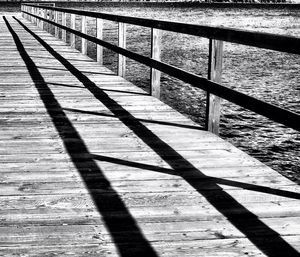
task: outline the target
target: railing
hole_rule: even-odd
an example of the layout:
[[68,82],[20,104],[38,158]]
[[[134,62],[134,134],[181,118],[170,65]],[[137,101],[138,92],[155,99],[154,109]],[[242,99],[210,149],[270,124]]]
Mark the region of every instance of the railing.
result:
[[[216,27],[187,24],[174,22],[130,17],[87,11],[72,9],[49,7],[29,4],[25,4],[21,7],[24,16],[42,28],[46,29],[46,24],[55,26],[55,36],[59,36],[58,28],[62,29],[62,40],[66,41],[66,32],[70,32],[70,45],[75,48],[75,35],[82,37],[82,53],[87,54],[87,40],[97,44],[97,61],[102,64],[103,60],[103,46],[117,53],[119,57],[118,66],[118,75],[125,76],[125,57],[130,58],[147,66],[151,67],[151,74],[150,91],[152,96],[159,97],[160,91],[160,72],[163,72],[181,80],[207,92],[206,117],[206,128],[210,131],[217,134],[219,130],[220,108],[220,98],[225,99],[242,107],[264,116],[293,129],[300,131],[300,115],[296,113],[265,102],[237,91],[221,85],[223,42],[224,41],[295,54],[300,54],[300,38],[263,33]],[[188,72],[160,61],[161,30],[181,33],[195,36],[204,37],[209,39],[209,50],[208,77],[207,79],[198,75]],[[126,24],[138,25],[151,28],[151,58],[133,52],[126,49]],[[118,46],[107,42],[103,41],[103,19],[118,22]],[[96,18],[97,23],[97,36],[95,37],[86,34],[87,22],[87,17]],[[75,30],[76,15],[82,16],[82,32]],[[70,13],[70,28],[66,26],[66,13]],[[58,24],[59,18],[60,13],[62,24]],[[54,19],[48,19],[48,15],[54,17]]]

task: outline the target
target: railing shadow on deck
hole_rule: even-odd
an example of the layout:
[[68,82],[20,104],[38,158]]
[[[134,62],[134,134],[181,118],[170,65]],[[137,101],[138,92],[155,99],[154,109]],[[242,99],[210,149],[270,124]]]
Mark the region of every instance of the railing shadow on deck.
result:
[[[251,212],[226,192],[217,183],[229,184],[234,186],[245,187],[245,183],[237,183],[209,177],[196,168],[177,152],[152,132],[126,110],[111,98],[93,82],[57,52],[41,38],[28,28],[22,22],[15,18],[23,28],[35,38],[51,55],[65,66],[68,71],[72,74],[101,102],[124,124],[130,129],[171,167],[170,172],[179,176],[180,176],[199,192],[211,205],[228,219],[228,221],[244,234],[253,244],[265,254],[270,257],[281,256],[283,252],[287,256],[299,256],[299,253],[290,245],[275,231],[260,220],[256,215]],[[91,182],[87,177],[87,171],[81,167],[75,156],[79,152],[89,154],[83,160],[89,164],[91,171],[101,173],[100,168],[96,165],[95,160],[101,158],[90,154],[82,139],[66,116],[46,83],[44,83],[44,91],[39,91],[41,97],[56,128],[61,136],[67,150],[82,177],[86,184],[87,188],[92,189],[95,185],[95,181]],[[115,208],[130,216],[126,221],[131,229],[130,232],[143,243],[149,251],[145,256],[155,256],[155,252],[143,236],[134,220],[130,215],[123,202],[117,195],[114,198],[118,204]],[[111,233],[123,256],[129,256],[123,248],[116,235],[118,229],[111,222],[106,213],[108,207],[101,205],[102,200],[95,196],[90,189],[91,194]],[[7,23],[30,73],[35,81],[43,79],[25,50],[20,40],[8,23]],[[66,140],[63,132],[60,128],[61,117],[59,122],[55,117],[58,111],[63,116],[65,122],[64,127],[67,124],[79,140],[75,145]],[[177,167],[183,166],[188,170],[193,172],[198,179],[194,179],[186,175],[183,170]],[[105,182],[106,186],[103,190],[116,192],[110,187],[110,182],[103,176],[101,183]],[[268,191],[263,187],[256,187],[260,192],[272,193],[280,195],[280,190],[276,191]],[[53,102],[50,107],[49,104],[49,95],[46,102],[43,93],[46,90],[51,95]],[[199,184],[199,180],[204,180],[206,188],[208,187],[214,192],[213,194],[201,186],[204,184]],[[168,170],[157,170],[151,167],[144,167],[151,170],[165,172],[169,172]],[[299,199],[299,194],[290,194],[292,198]],[[53,103],[55,103],[58,110],[53,111]],[[238,214],[232,210],[241,210]],[[216,199],[223,199],[222,203]]]
[[176,172],[176,170],[161,167],[153,165],[144,164],[136,162],[129,161],[116,158],[104,156],[96,154],[93,154],[92,157],[93,159],[117,164],[132,167],[144,169],[163,173],[183,177],[182,172],[189,174],[185,176],[186,180],[197,179],[199,181],[203,181],[203,184],[212,182],[216,184],[226,185],[263,193],[271,194],[283,197],[300,200],[300,194],[298,193],[280,189],[276,189],[265,186],[263,186],[236,181],[228,179],[218,178],[209,176],[199,173],[199,170],[190,170],[187,168],[182,168],[180,173],[178,168]]
[[[7,19],[3,17],[16,45],[19,52],[24,62],[40,96],[55,127],[64,143],[66,149],[86,185],[95,204],[104,221],[107,228],[111,235],[114,242],[122,257],[143,256],[156,257],[158,256],[139,228],[135,220],[131,215],[122,200],[112,186],[96,163],[93,158],[89,157],[89,152],[81,137],[63,111],[61,106],[50,89],[31,58],[26,51],[20,39],[9,23]],[[99,198],[90,190],[96,187],[104,192]],[[71,137],[78,140],[71,142],[66,139],[70,138],[65,133],[63,127],[68,127],[68,132],[71,132]],[[113,211],[117,211],[122,217],[122,219],[109,215]],[[126,224],[126,236],[121,237],[122,228],[122,224]],[[90,179],[88,174],[99,174],[98,178]],[[75,156],[79,153],[85,154],[81,160]],[[129,239],[133,241],[131,246],[126,245]],[[86,168],[80,164],[84,161]],[[109,202],[112,204],[107,204]]]
[[[107,73],[92,71],[84,70],[86,71],[82,71],[83,73],[92,74],[100,75],[113,76],[117,76],[116,74],[112,73]],[[47,67],[37,66],[38,69],[47,70],[65,71],[67,70],[64,69],[57,68],[51,67]]]
[[[83,60],[81,61],[80,59],[81,62],[94,63],[94,61],[92,60]],[[47,57],[35,56],[34,57],[34,58],[43,59],[49,59]],[[71,59],[71,58],[68,60],[73,61],[78,61],[78,59]]]
[[[157,120],[151,120],[145,119],[135,118],[137,121],[142,122],[154,124],[170,126],[178,127],[183,128],[199,130],[204,130],[203,128],[199,126],[195,126],[186,124],[182,124],[173,122],[169,122]],[[118,118],[118,119],[122,117],[124,118],[128,115],[125,114],[124,116],[117,116],[105,113],[104,113],[89,111],[82,110],[70,108],[64,108],[64,110],[68,110],[67,111],[79,113],[86,114],[101,116],[116,118]],[[100,90],[104,92],[106,91],[110,91],[111,90],[102,89]]]

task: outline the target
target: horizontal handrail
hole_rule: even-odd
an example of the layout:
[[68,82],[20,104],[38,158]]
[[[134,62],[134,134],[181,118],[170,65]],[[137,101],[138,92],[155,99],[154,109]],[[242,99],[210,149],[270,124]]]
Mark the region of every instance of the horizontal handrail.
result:
[[[246,31],[235,29],[222,27],[206,26],[166,21],[132,17],[87,11],[72,9],[43,6],[41,7],[44,9],[51,10],[90,17],[125,23],[164,30],[213,39],[262,48],[296,54],[300,54],[300,38],[289,36],[278,35],[267,33]],[[25,4],[23,5],[40,8],[41,6],[30,4]]]
[[[153,68],[161,71],[169,75],[179,79],[194,86],[194,87],[199,88],[213,94],[247,109],[261,115],[294,129],[300,131],[300,115],[294,112],[282,108],[247,95],[214,82],[195,74],[183,70],[173,66],[130,51],[128,50],[86,34],[38,16],[25,11],[23,11],[24,13],[65,30],[78,36],[100,45],[120,54]],[[55,8],[57,11],[61,11],[61,8]],[[42,8],[40,6],[34,5],[34,7]],[[48,7],[42,9],[49,9]],[[63,9],[68,11],[70,9]]]

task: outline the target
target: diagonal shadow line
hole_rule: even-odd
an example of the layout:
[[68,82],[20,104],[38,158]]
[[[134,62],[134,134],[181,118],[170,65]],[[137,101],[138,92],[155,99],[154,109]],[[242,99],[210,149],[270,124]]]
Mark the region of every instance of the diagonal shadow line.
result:
[[[186,168],[197,169],[178,153],[141,123],[137,120],[126,110],[120,106],[117,102],[112,99],[93,82],[56,51],[41,38],[25,26],[22,22],[15,18],[24,29],[29,33],[58,60],[81,82],[82,82],[89,91],[100,101],[108,108],[129,128],[146,144],[174,169],[184,179],[201,194],[222,214],[254,244],[259,249],[266,255],[270,257],[281,257],[283,252],[285,256],[295,256],[299,257],[299,253],[289,244],[275,231],[264,223],[255,215],[237,201],[214,182],[208,180],[207,184],[214,191],[214,195],[203,189],[197,185],[197,181],[185,177],[185,173],[178,169],[178,161],[185,164]],[[220,204],[216,199],[224,198],[224,203]],[[205,178],[205,174],[198,170],[199,176]],[[237,209],[242,210],[238,214],[233,211]],[[269,240],[265,236],[268,235]]]
[[[204,130],[203,128],[199,126],[187,125],[169,122],[160,121],[143,119],[135,118],[137,121],[142,122],[156,124],[162,125],[179,127],[184,128],[199,130]],[[76,112],[84,114],[88,114],[92,115],[117,118],[119,119],[121,116],[117,116],[109,114],[91,111],[88,111],[71,108],[65,108],[65,110],[72,112]],[[125,114],[123,117],[128,116],[126,113]],[[102,90],[103,92],[107,90],[99,89]],[[130,115],[132,116],[131,113]],[[95,97],[95,94],[94,95]]]
[[[115,74],[109,73],[97,72],[84,70],[84,71],[81,72],[88,74],[102,75],[113,76],[118,76]],[[60,71],[68,71],[65,69],[56,68],[41,66],[37,66],[38,69],[43,70],[49,70],[53,71],[51,70]]]
[[[130,213],[122,200],[116,191],[112,188],[111,184],[104,174],[92,158],[86,158],[84,164],[88,166],[88,170],[82,167],[80,162],[76,161],[76,156],[79,153],[89,157],[89,152],[83,140],[63,111],[59,103],[47,85],[44,79],[39,72],[35,64],[26,51],[19,37],[13,29],[5,17],[3,18],[13,38],[19,52],[27,68],[33,82],[38,82],[39,86],[37,90],[52,121],[62,140],[67,151],[89,190],[95,204],[105,223],[106,227],[110,233],[122,257],[143,256],[156,257],[158,256],[139,228],[135,220]],[[95,189],[95,186],[102,191],[109,194],[113,203],[113,206],[106,204],[109,202],[106,197],[93,194],[92,189]],[[72,132],[72,137],[77,139],[75,143],[70,142],[64,133],[62,127],[62,125]],[[126,236],[119,234],[121,233],[118,224],[126,222]],[[87,176],[91,173],[101,175],[101,179],[96,179],[91,181]],[[112,218],[111,211],[115,211],[121,214],[122,220],[116,218]],[[141,246],[139,247],[132,246],[132,244]],[[53,110],[54,105],[56,110]],[[58,113],[60,117],[57,118]]]
[[[108,92],[106,91],[110,92],[123,93],[130,95],[149,95],[149,94],[145,92],[146,93],[138,92],[125,91],[119,90],[103,89],[101,90]],[[74,86],[65,84],[53,83],[47,83],[50,84],[63,87],[80,88],[82,89],[86,87],[84,87]]]
[[[203,177],[203,175],[199,174],[199,170],[189,170],[188,168],[182,167],[181,170],[185,173],[185,177],[191,179],[195,179],[202,180],[204,184],[210,181],[220,185],[226,185],[234,187],[242,188],[247,190],[265,193],[295,199],[300,200],[300,194],[298,193],[280,189],[274,189],[269,187],[252,184],[236,181],[229,179],[220,178],[208,176]],[[91,154],[91,158],[101,161],[109,162],[121,165],[153,171],[171,175],[180,176],[178,172],[179,168],[178,167],[176,172],[174,169],[166,168],[153,165],[146,164],[135,162],[125,160],[96,154]]]
[[[60,83],[48,82],[47,80],[47,85],[51,85],[59,87],[65,87],[74,88],[87,89],[83,86],[79,86],[71,85]],[[127,93],[131,94],[131,93],[131,92],[124,91],[120,91],[120,92]],[[132,94],[137,94],[141,95],[141,93],[132,93]],[[105,88],[104,91],[107,91]],[[16,66],[11,66],[14,67]],[[22,67],[24,66],[19,66]],[[110,91],[109,89],[108,91]],[[144,93],[143,95],[145,95]]]
[[103,91],[108,92],[124,93],[126,93],[136,95],[149,95],[149,93],[145,92],[138,92],[126,91],[118,90],[106,89],[102,89]]
[[300,200],[300,194],[298,193],[293,192],[285,190],[280,189],[276,189],[264,186],[256,185],[227,179],[220,178],[210,177],[215,183],[225,185],[236,187],[239,187],[248,190],[260,192],[289,198]]
[[105,156],[93,154],[92,154],[89,156],[95,160],[97,160],[117,164],[129,167],[139,168],[162,173],[171,175],[180,176],[173,169],[161,167],[158,166],[141,163],[129,161],[112,157]]
[[[82,61],[79,59],[68,59],[71,61],[77,61],[84,62],[93,63],[96,61],[90,60],[82,60]],[[32,57],[36,59],[47,59],[47,60],[50,58],[38,56],[35,56],[31,54],[31,58]],[[72,51],[68,52],[71,53],[71,52]]]
[[84,89],[84,87],[82,86],[78,86],[70,85],[59,83],[47,82],[48,85],[52,85],[61,87],[65,87],[76,88]]

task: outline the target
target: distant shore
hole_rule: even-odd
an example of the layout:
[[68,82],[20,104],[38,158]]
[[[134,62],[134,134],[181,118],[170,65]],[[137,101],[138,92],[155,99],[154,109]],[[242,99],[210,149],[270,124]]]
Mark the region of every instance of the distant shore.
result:
[[[223,3],[218,3],[196,2],[162,2],[104,2],[86,1],[82,2],[74,1],[43,1],[42,3],[54,3],[58,6],[63,7],[67,7],[72,6],[73,8],[85,6],[95,7],[99,7],[103,6],[108,7],[121,7],[125,5],[127,6],[138,7],[186,7],[209,8],[250,8],[285,9],[300,9],[300,4],[286,3],[227,3],[229,2]],[[0,2],[0,6],[3,7],[5,6],[10,7],[16,7],[16,8],[20,7],[20,2]],[[23,3],[33,3],[29,2],[23,1]]]

